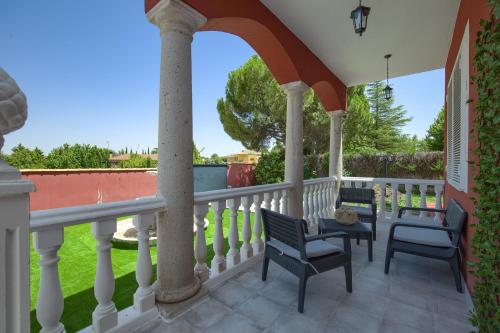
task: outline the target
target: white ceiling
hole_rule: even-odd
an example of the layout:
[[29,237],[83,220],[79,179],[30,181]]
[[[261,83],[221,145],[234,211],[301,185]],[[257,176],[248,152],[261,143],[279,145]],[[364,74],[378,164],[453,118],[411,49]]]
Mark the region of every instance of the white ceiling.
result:
[[321,59],[324,64],[348,86],[385,79],[386,71],[385,54],[392,54],[389,65],[389,76],[393,77],[407,75],[444,67],[448,52],[460,0],[365,0],[362,4],[372,8],[368,18],[367,30],[362,37],[354,33],[350,12],[359,5],[359,0],[260,0],[269,9],[305,44]]

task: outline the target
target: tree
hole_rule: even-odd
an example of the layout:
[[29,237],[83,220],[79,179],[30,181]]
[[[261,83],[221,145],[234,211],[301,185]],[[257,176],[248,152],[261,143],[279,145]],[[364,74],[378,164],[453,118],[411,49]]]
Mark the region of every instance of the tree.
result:
[[444,151],[444,132],[445,118],[444,105],[439,112],[433,123],[430,126],[424,139],[425,148],[430,151]]
[[358,86],[348,88],[348,107],[343,124],[343,151],[349,153],[372,153],[376,152],[375,146],[373,141],[368,134],[373,130],[373,118],[370,112],[370,106],[365,94],[365,85],[360,85]]
[[215,153],[208,158],[204,158],[205,165],[206,164],[223,164],[225,163],[224,158]]
[[5,155],[4,158],[7,163],[19,169],[42,169],[46,167],[45,158],[44,154],[40,149],[36,147],[32,150],[23,146],[24,145],[20,144],[12,148],[12,153],[9,155]]
[[386,152],[397,152],[405,149],[401,145],[401,130],[404,125],[411,121],[412,117],[406,117],[406,110],[400,105],[393,108],[394,98],[387,100],[384,93],[384,85],[381,81],[377,81],[368,85],[368,100],[370,105],[370,109],[373,120],[373,125],[367,135],[372,141],[376,150]]
[[[245,148],[259,151],[269,148],[274,144],[285,145],[286,119],[286,95],[275,80],[265,64],[258,56],[253,56],[241,67],[231,72],[226,86],[225,99],[219,99],[217,105],[219,116],[224,128],[225,132],[235,140],[240,141]],[[304,94],[304,152],[309,153],[322,153],[328,151],[329,139],[329,119],[316,95],[310,90]]]
[[110,151],[105,148],[100,148],[96,146],[75,144],[75,145],[64,144],[64,145],[54,149],[47,155],[46,162],[47,167],[51,169],[71,169],[94,168],[105,168],[109,167],[108,159]]
[[129,160],[126,160],[120,161],[120,168],[152,168],[157,167],[157,161],[153,160],[149,157],[144,157],[140,155],[136,154],[131,154]]
[[193,164],[204,164],[204,160],[202,156],[201,157],[201,152],[205,149],[198,150],[196,145],[193,141]]

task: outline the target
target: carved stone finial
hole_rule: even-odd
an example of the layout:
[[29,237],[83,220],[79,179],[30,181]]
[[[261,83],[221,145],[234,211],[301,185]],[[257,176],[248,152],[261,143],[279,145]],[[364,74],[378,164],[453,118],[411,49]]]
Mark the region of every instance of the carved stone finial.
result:
[[25,95],[20,89],[14,79],[12,79],[0,66],[0,150],[3,146],[4,142],[3,136],[22,127],[27,119],[27,100]]

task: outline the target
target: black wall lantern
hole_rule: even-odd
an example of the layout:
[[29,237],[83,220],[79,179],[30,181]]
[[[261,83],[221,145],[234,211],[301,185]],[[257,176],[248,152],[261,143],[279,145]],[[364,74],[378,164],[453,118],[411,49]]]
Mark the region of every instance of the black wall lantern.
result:
[[360,0],[359,5],[358,7],[351,12],[351,16],[350,16],[353,21],[355,33],[359,33],[361,37],[364,31],[365,32],[367,25],[367,19],[370,12],[370,8],[368,7],[362,6],[361,1],[362,0]]
[[388,78],[389,80],[389,59],[391,56],[391,54],[388,54],[383,57],[385,58],[387,62],[386,83],[386,87],[384,88],[384,92],[386,100],[390,100],[392,97],[392,92],[393,88],[390,88]]

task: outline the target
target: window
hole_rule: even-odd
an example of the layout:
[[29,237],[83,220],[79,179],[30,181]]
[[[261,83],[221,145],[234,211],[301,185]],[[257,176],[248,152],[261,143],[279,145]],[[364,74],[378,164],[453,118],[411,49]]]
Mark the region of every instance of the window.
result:
[[446,168],[447,180],[449,184],[462,191],[467,192],[467,177],[468,169],[467,160],[468,150],[467,146],[468,138],[468,106],[467,102],[469,93],[469,31],[467,23],[463,36],[459,51],[448,83],[446,100],[447,106],[447,163]]

